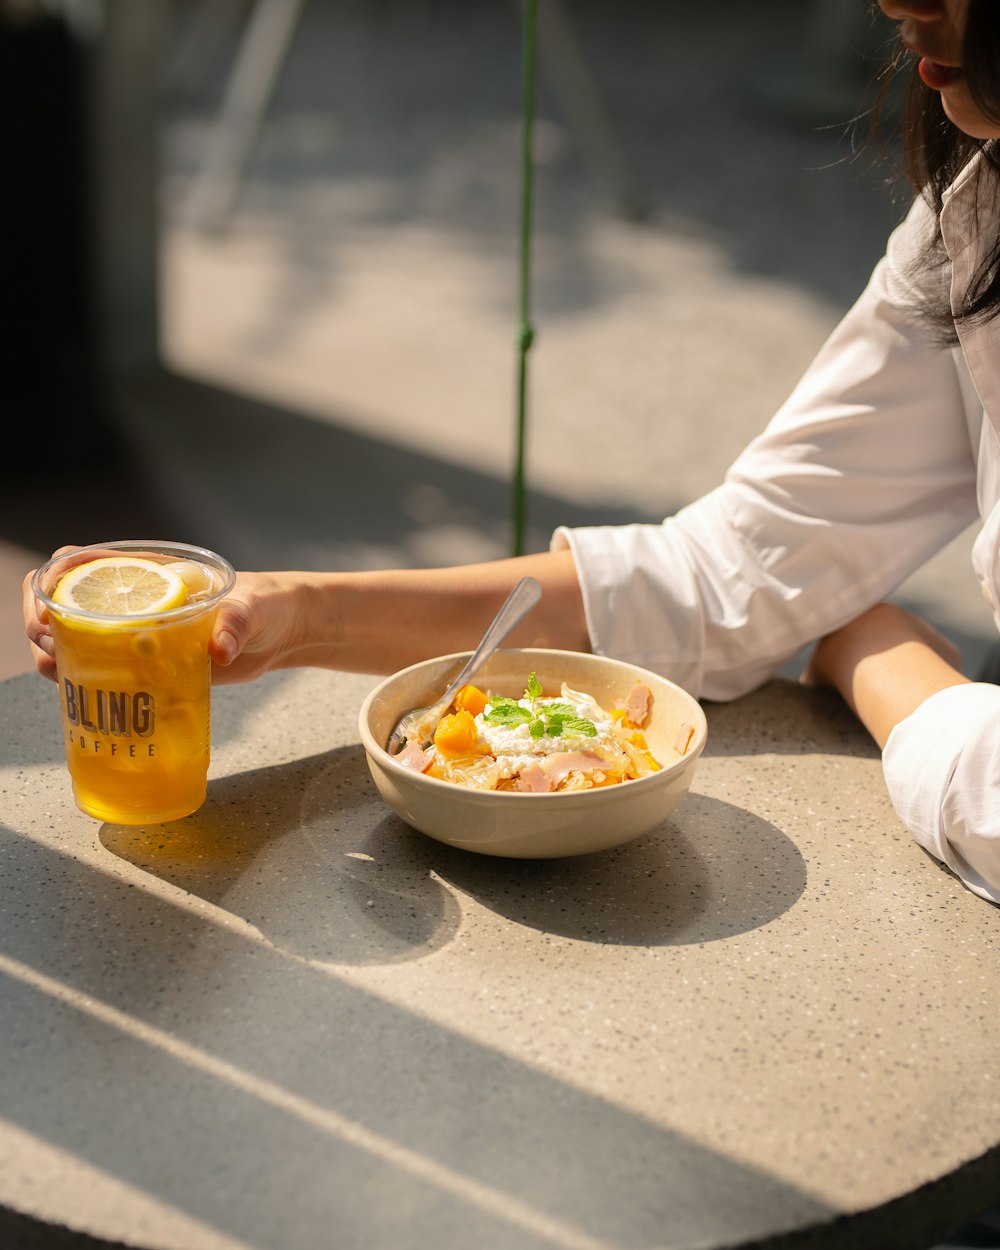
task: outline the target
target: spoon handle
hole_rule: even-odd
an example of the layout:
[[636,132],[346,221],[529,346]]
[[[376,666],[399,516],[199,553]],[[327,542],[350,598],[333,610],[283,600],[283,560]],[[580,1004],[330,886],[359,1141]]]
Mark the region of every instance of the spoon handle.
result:
[[476,650],[441,697],[430,706],[413,710],[400,719],[390,736],[387,748],[390,754],[397,754],[409,738],[422,738],[429,735],[444,709],[449,705],[457,692],[489,658],[514,627],[540,599],[542,592],[540,584],[534,577],[524,577],[515,585],[484,635]]
[[435,706],[448,705],[458,691],[488,659],[511,631],[539,600],[542,592],[539,582],[532,577],[524,577],[515,585],[484,635],[477,649]]

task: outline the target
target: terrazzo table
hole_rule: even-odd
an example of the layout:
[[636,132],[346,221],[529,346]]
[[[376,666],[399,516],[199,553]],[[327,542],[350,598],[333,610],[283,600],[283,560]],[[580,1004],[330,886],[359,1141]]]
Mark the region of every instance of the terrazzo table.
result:
[[215,692],[213,770],[206,807],[188,820],[144,830],[101,825],[78,813],[68,795],[54,687],[31,674],[0,684],[0,1082],[0,1246],[89,1245],[97,1238],[155,1250],[641,1250],[654,1247],[920,1247],[995,1200],[1000,1189],[1000,911],[970,894],[904,835],[884,796],[877,754],[834,697],[779,681],[733,706],[709,706],[710,742],[689,797],[656,833],[617,851],[550,863],[494,860],[453,851],[409,830],[379,802],[354,727],[370,678],[301,671]]

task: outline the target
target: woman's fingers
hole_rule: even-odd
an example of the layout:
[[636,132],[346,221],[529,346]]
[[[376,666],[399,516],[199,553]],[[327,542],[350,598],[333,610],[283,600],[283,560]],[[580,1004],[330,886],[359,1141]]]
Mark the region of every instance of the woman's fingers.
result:
[[232,663],[244,648],[252,632],[252,625],[249,606],[245,603],[235,599],[226,599],[221,603],[213,631],[210,647],[212,658],[218,665],[227,666]]
[[[22,586],[22,601],[25,632],[31,646],[32,659],[38,672],[51,680],[56,679],[56,667],[54,657],[54,645],[51,635],[48,612],[44,605],[39,602],[32,589],[32,581],[36,570],[31,570],[25,576]],[[79,549],[79,544],[71,544],[60,547],[53,553],[52,558],[64,555]]]
[[54,646],[48,622],[48,614],[43,605],[39,604],[33,592],[31,584],[34,570],[25,575],[23,583],[23,613],[25,632],[31,647],[32,659],[37,671],[53,681],[56,675],[54,656]]

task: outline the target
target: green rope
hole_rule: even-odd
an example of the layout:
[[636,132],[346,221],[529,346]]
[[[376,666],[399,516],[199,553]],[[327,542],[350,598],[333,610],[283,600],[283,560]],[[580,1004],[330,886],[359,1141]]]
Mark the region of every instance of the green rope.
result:
[[522,97],[522,173],[519,277],[520,281],[519,308],[517,408],[517,432],[512,504],[513,536],[513,555],[522,555],[524,550],[526,500],[525,469],[527,371],[527,356],[534,340],[534,332],[530,319],[530,290],[533,164],[532,149],[534,110],[537,12],[537,0],[523,0]]

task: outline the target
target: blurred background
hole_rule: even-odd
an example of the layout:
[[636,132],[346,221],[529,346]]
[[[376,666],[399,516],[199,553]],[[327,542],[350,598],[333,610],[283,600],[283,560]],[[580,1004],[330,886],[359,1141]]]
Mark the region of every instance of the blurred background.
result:
[[[4,304],[5,451],[0,509],[0,677],[28,669],[20,615],[21,577],[55,546],[124,536],[178,538],[219,549],[240,567],[344,568],[451,564],[510,553],[514,451],[520,180],[522,8],[507,0],[0,0],[0,85],[4,179],[0,297]],[[544,549],[554,525],[660,519],[717,484],[731,459],[767,421],[865,282],[908,198],[866,140],[866,114],[890,29],[864,0],[714,0],[539,0],[532,296],[536,341],[529,358],[527,550]],[[965,534],[898,593],[957,640],[974,667],[994,629],[969,568]]]

